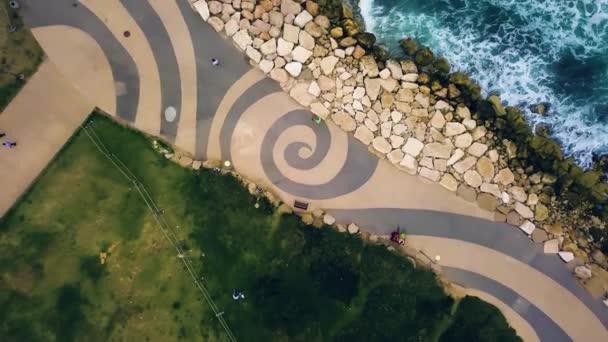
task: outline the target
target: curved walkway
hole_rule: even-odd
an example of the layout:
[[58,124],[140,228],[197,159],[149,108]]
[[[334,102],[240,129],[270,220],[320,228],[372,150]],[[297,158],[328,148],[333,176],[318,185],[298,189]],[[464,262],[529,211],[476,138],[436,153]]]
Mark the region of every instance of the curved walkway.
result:
[[[312,122],[312,115],[298,105],[272,81],[250,67],[241,53],[206,24],[191,8],[189,0],[80,0],[75,7],[73,0],[23,0],[23,14],[49,57],[84,96],[106,110],[148,133],[162,136],[200,158],[212,158],[232,160],[237,171],[256,181],[269,187],[289,204],[295,199],[311,202],[310,209],[323,208],[344,223],[356,222],[370,232],[386,234],[397,225],[407,228],[413,245],[431,254],[442,254],[441,263],[448,277],[466,287],[479,290],[507,306],[534,329],[534,337],[544,341],[608,341],[608,310],[586,293],[556,256],[547,256],[515,227],[492,221],[493,214],[482,210],[434,184],[428,184],[420,179],[398,171],[386,161],[378,159],[352,137],[332,124],[317,125]],[[176,119],[170,123],[165,120],[163,112],[169,104],[178,110]],[[91,86],[91,69],[103,80],[99,90]],[[209,60],[214,57],[221,58],[222,67],[212,67]],[[84,37],[75,42],[59,38],[63,35]],[[128,38],[119,34],[127,30],[131,33]],[[108,100],[108,94],[114,94],[115,101]]]

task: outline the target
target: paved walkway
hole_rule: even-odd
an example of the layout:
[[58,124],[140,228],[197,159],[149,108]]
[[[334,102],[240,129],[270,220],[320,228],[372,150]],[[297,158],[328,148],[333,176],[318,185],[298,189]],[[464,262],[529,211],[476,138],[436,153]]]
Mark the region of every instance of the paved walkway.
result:
[[[296,199],[311,202],[311,208],[324,208],[343,223],[357,222],[371,232],[387,233],[397,225],[407,228],[413,244],[431,254],[442,254],[441,263],[448,277],[506,307],[513,323],[527,338],[554,341],[608,341],[608,310],[586,293],[556,256],[547,256],[515,227],[491,221],[493,215],[457,197],[438,186],[398,171],[386,161],[379,160],[361,144],[332,124],[315,125],[311,114],[289,98],[276,83],[250,67],[240,53],[193,12],[187,0],[81,0],[75,8],[72,0],[23,0],[25,17],[49,57],[84,96],[107,112],[120,117],[135,127],[151,134],[160,135],[200,158],[232,160],[237,171],[275,191],[287,204]],[[179,110],[175,120],[167,123],[162,112],[170,106]],[[221,59],[222,67],[212,67],[209,60],[214,57]]]
[[0,116],[0,132],[7,134],[1,141],[17,141],[17,147],[10,149],[3,146],[0,150],[0,218],[4,215],[21,195],[26,191],[57,153],[73,134],[77,128],[92,111],[94,107],[92,103],[85,100],[65,78],[57,70],[52,62],[46,61],[41,64],[37,73],[33,76]]

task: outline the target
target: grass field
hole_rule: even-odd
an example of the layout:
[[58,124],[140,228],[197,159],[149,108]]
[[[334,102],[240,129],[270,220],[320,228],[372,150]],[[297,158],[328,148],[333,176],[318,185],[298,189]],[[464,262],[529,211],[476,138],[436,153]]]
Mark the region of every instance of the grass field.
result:
[[[100,115],[93,115],[91,126],[108,147],[145,185],[173,228],[236,337],[242,341],[315,341],[430,340],[454,336],[479,341],[519,341],[497,309],[483,302],[466,299],[456,308],[453,300],[444,294],[431,272],[413,267],[407,260],[379,246],[365,244],[358,237],[338,233],[332,229],[306,226],[294,215],[281,215],[265,200],[250,195],[235,178],[208,170],[186,170],[167,160],[153,149],[151,140]],[[0,334],[4,341],[207,341],[226,340],[226,336],[181,263],[174,249],[168,244],[138,192],[96,147],[82,130],[75,135],[22,200],[0,223]],[[245,299],[233,301],[233,288],[245,293]],[[101,252],[108,254],[102,265]],[[469,311],[477,319],[467,319]]]
[[[32,35],[28,28],[24,26],[22,21],[17,12],[8,7],[9,0],[2,0],[0,3],[0,111],[3,110],[27,80],[36,70],[42,60],[43,54],[42,50]],[[25,80],[19,80],[17,76],[21,74],[25,75]],[[11,27],[15,30],[11,33]]]

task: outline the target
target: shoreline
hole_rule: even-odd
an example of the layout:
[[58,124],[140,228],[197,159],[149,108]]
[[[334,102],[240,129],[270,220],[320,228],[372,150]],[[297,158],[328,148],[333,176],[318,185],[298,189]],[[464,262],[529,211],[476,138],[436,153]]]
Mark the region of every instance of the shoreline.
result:
[[[598,202],[603,206],[603,211],[605,211],[606,201],[600,199],[606,196],[608,179],[606,175],[608,172],[608,154],[602,155],[598,155],[594,154],[592,164],[588,169],[584,169],[573,161],[574,157],[564,157],[563,147],[558,141],[550,136],[549,129],[541,123],[537,124],[535,130],[533,126],[523,114],[523,109],[516,106],[507,106],[503,108],[507,111],[511,108],[512,114],[510,120],[518,124],[517,133],[510,136],[502,137],[516,142],[516,149],[529,149],[529,144],[517,143],[516,139],[513,139],[513,135],[521,134],[537,136],[537,141],[535,145],[539,145],[550,151],[545,159],[548,159],[543,164],[549,164],[562,163],[561,167],[554,167],[554,169],[567,168],[570,174],[578,174],[585,173],[588,177],[590,182],[600,186],[603,196],[598,196],[595,198],[585,198],[582,203],[574,209],[580,217],[578,217],[574,220],[568,215],[574,210],[569,205],[559,206],[565,201],[569,202],[567,193],[557,194],[557,200],[562,203],[554,203],[553,211],[558,212],[565,224],[583,226],[586,233],[587,238],[593,235],[588,229],[599,228],[604,230],[605,239],[608,240],[608,236],[606,220],[608,216],[605,212],[603,218],[599,215],[596,208],[596,212],[591,211]],[[354,20],[359,20],[363,31],[368,26],[363,15],[362,16],[361,2],[371,0],[342,0],[346,5],[353,7]],[[485,99],[486,103],[486,110],[496,112],[498,107],[502,106],[499,95],[489,93]],[[551,107],[551,103],[540,103],[529,106],[530,111],[535,115],[546,115],[547,108]],[[406,59],[416,59],[414,54],[408,54],[405,50],[404,45],[400,44],[404,53],[395,55],[389,52],[390,57],[397,60]],[[479,87],[478,84],[468,72],[457,72],[469,84],[473,87]],[[525,161],[528,156],[528,152],[525,157],[521,159],[521,165],[515,165],[522,168],[526,171],[530,166],[534,166],[535,162]],[[488,127],[491,132],[500,135],[501,127]],[[488,121],[495,119],[498,115],[497,113],[491,114],[485,117],[487,126]],[[547,173],[551,176],[550,167],[540,167],[541,171]],[[475,103],[465,103],[466,105],[477,109]],[[415,41],[413,37],[405,36],[401,39],[411,39]],[[564,182],[576,182],[577,180],[568,179]],[[561,180],[559,176],[555,176],[558,184]],[[584,188],[591,190],[593,186],[589,185]],[[480,93],[478,101],[484,101]],[[606,269],[608,269],[608,265],[601,265]],[[384,46],[381,42],[376,44],[380,46]],[[420,50],[424,46],[419,46]],[[440,55],[435,57],[442,58]],[[581,245],[587,245],[585,242]],[[481,119],[485,119],[482,115]],[[598,221],[602,222],[598,225]]]
[[[573,267],[583,285],[593,283],[608,284],[608,261],[600,249],[602,242],[608,249],[608,231],[600,218],[592,215],[591,208],[608,219],[608,208],[599,206],[607,203],[608,186],[598,171],[585,172],[570,160],[565,160],[557,143],[540,129],[534,134],[519,109],[503,106],[498,95],[481,98],[481,88],[465,73],[453,72],[447,59],[435,56],[429,47],[420,47],[413,39],[403,39],[400,44],[409,58],[395,58],[377,43],[374,34],[363,31],[351,8],[340,0],[314,1],[268,0],[257,6],[249,2],[243,2],[238,9],[227,10],[218,1],[199,1],[194,3],[195,9],[216,32],[226,34],[254,65],[275,81],[298,103],[323,120],[330,119],[343,130],[351,133],[374,154],[389,161],[399,170],[437,183],[449,191],[493,214],[495,222],[505,222],[518,228],[535,243],[544,245],[545,254],[554,254]],[[604,297],[607,289],[589,289]],[[589,231],[592,224],[596,235]]]

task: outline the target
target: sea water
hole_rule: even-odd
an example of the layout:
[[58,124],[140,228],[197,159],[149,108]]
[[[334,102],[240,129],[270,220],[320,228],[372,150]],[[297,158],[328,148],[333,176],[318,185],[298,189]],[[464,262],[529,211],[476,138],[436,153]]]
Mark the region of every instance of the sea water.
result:
[[[394,53],[401,53],[397,40],[406,37],[414,37],[423,45],[428,46],[438,55],[447,57],[454,70],[468,72],[482,87],[485,95],[496,92],[509,105],[520,106],[526,110],[526,115],[531,125],[542,124],[550,128],[552,135],[560,141],[567,155],[574,156],[581,166],[590,166],[593,155],[608,154],[608,0],[360,0],[359,5],[368,31],[376,34],[378,41]],[[544,116],[530,112],[528,106],[539,103],[550,103],[549,113]]]

